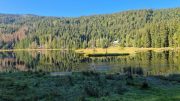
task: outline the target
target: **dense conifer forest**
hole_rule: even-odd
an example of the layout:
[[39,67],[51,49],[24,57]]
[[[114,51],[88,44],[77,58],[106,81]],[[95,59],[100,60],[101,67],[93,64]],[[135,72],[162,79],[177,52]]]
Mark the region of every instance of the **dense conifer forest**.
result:
[[122,47],[180,47],[180,8],[174,8],[172,9],[164,9],[154,10],[150,9],[144,10],[134,10],[111,14],[103,15],[86,16],[82,17],[75,18],[59,17],[50,17],[31,15],[18,15],[4,14],[0,14],[0,49],[9,49],[38,48],[52,48],[71,49],[86,48],[99,47],[103,48],[108,47],[113,45],[113,42]]

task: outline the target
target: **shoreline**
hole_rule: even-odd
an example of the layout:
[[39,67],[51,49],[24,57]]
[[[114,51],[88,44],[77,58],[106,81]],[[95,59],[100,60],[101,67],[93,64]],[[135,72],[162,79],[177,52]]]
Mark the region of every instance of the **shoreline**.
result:
[[67,50],[73,50],[71,49],[0,49],[0,52],[11,52],[15,51],[13,52],[18,51],[54,51]]
[[129,47],[110,47],[106,49],[101,48],[89,49],[91,48],[83,49],[79,49],[75,50],[75,52],[80,53],[87,55],[98,54],[135,54],[139,52],[144,52],[149,51],[160,52],[168,50],[172,51],[173,50],[175,51],[180,50],[180,47],[172,48],[172,47],[156,48],[145,48]]
[[154,48],[146,48],[130,47],[108,47],[110,48],[105,49],[107,48],[96,48],[92,49],[94,48],[78,49],[0,49],[0,52],[6,52],[21,51],[56,51],[67,50],[65,51],[69,50],[73,50],[78,53],[88,54],[92,54],[96,53],[98,54],[113,53],[118,53],[116,54],[123,53],[121,54],[126,53],[130,54],[134,53],[146,51],[150,51],[161,52],[167,50],[180,50],[180,47],[172,48],[174,47],[170,47]]

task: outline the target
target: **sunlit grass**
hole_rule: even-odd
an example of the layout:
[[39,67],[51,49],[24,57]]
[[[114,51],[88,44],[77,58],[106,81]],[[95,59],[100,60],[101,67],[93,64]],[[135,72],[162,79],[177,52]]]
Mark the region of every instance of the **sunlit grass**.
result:
[[96,48],[92,49],[94,48],[81,49],[77,49],[76,52],[79,53],[84,53],[85,55],[94,54],[110,54],[114,53],[121,54],[125,53],[128,54],[134,54],[138,52],[143,52],[151,50],[157,52],[161,52],[165,50],[179,50],[180,48],[173,48],[169,47],[165,48],[144,48],[130,47],[111,47],[107,48]]

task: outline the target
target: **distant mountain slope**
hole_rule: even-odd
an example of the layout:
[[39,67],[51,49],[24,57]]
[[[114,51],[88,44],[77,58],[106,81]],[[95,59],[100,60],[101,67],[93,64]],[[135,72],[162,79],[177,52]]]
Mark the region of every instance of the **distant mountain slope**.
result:
[[180,47],[180,8],[175,8],[173,9],[145,10],[141,10],[127,11],[113,14],[105,15],[88,16],[84,17],[74,18],[69,18],[47,17],[32,15],[20,15],[0,14],[0,48],[8,49],[13,48],[76,48],[99,47],[107,47],[113,45],[113,41],[118,45],[126,47]]

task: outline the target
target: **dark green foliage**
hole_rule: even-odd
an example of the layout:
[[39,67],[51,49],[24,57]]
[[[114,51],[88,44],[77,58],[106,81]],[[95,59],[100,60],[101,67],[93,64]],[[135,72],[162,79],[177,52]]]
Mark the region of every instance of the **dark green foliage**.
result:
[[120,84],[119,83],[116,89],[118,94],[122,95],[123,94],[128,91],[126,87],[124,85]]
[[[0,48],[60,48],[65,49],[84,48],[92,48],[99,47],[106,48],[113,45],[113,41],[119,41],[118,45],[125,47],[178,47],[180,42],[180,34],[179,36],[180,28],[180,8],[176,8],[172,9],[152,10],[151,9],[147,10],[143,10],[129,11],[107,15],[89,16],[85,17],[73,18],[65,18],[47,17],[43,17],[31,15],[10,15],[0,14],[0,37],[6,37],[5,39],[1,39]],[[26,27],[26,31],[19,30]],[[21,35],[15,38],[16,34]],[[26,37],[22,37],[23,34]]]
[[86,76],[98,76],[99,74],[97,72],[93,71],[83,71],[82,74]]
[[88,82],[85,86],[85,92],[86,92],[88,96],[93,97],[99,97],[104,95],[100,93],[102,92],[101,91],[97,85],[93,84],[93,82],[91,83],[92,82]]
[[171,75],[167,78],[171,81],[175,81],[180,82],[180,75],[176,74],[172,74],[174,75]]
[[[70,76],[51,76],[45,72],[44,75],[36,75],[39,74],[44,74],[41,72],[29,72],[7,73],[0,73],[0,100],[3,101],[60,101],[58,100],[65,101],[84,101],[92,99],[93,100],[98,100],[103,99],[107,101],[114,99],[119,99],[116,101],[132,101],[129,99],[136,99],[140,100],[149,99],[153,97],[159,97],[155,99],[162,99],[169,94],[175,94],[166,99],[180,99],[176,96],[180,94],[179,89],[179,83],[174,84],[170,81],[164,79],[164,83],[157,77],[137,77],[135,76],[133,80],[129,81],[132,82],[127,85],[126,86],[126,82],[130,82],[124,78],[128,77],[124,75],[114,74],[108,74],[94,72],[74,73]],[[163,77],[167,79],[173,77],[171,76],[167,77]],[[148,78],[148,83],[143,81]],[[171,84],[171,86],[166,84],[166,83]],[[105,99],[109,97],[111,99]],[[156,89],[158,86],[158,90]],[[178,76],[180,75],[175,75]]]
[[[121,88],[123,87],[116,82],[120,82],[118,81],[106,81],[105,76],[105,74],[102,74],[90,71],[91,72],[83,73],[74,73],[73,75],[69,76],[51,76],[46,73],[40,72],[22,72],[7,74],[9,73],[0,74],[1,78],[0,87],[0,98],[4,99],[5,100],[15,101],[24,100],[29,101],[34,99],[35,100],[54,100],[52,101],[59,99],[67,101],[71,101],[82,100],[86,98],[91,97],[99,98],[105,96],[109,96],[115,93],[119,94],[121,93],[122,94],[126,92],[125,88]],[[80,79],[83,78],[85,79]],[[113,85],[115,86],[110,86]]]
[[146,89],[149,88],[149,84],[145,81],[146,82],[143,82],[141,87],[142,89]]
[[111,80],[115,80],[115,79],[114,75],[110,74],[108,74],[104,77],[106,77],[106,79]]

